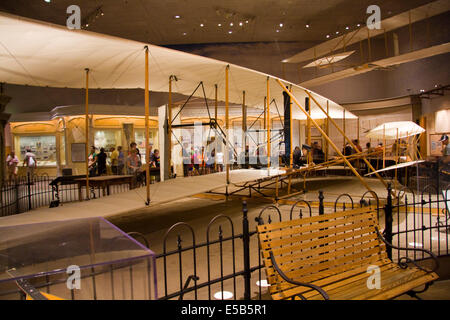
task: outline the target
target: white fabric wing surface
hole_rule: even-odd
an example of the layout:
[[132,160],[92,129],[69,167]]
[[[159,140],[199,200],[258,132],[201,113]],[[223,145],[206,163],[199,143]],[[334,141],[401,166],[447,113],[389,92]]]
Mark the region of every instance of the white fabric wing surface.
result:
[[[178,80],[173,85],[173,92],[190,96],[200,82],[204,83],[206,97],[213,100],[215,96],[215,85],[218,85],[218,99],[225,102],[225,68],[230,65],[229,96],[229,103],[241,104],[244,90],[246,94],[246,105],[263,109],[267,93],[266,79],[270,76],[270,98],[275,100],[279,110],[283,110],[283,97],[281,88],[273,76],[224,62],[153,45],[81,30],[70,30],[66,27],[33,20],[0,12],[0,82],[22,85],[67,88],[85,88],[85,69],[90,68],[90,89],[117,89],[144,88],[145,68],[145,46],[149,47],[150,69],[150,91],[169,92],[169,77],[174,74]],[[326,111],[328,101],[330,114],[334,118],[343,118],[344,108],[318,94],[308,91]],[[282,81],[286,86],[290,85],[297,100],[304,106],[306,94],[305,89],[287,81]],[[320,119],[327,117],[311,100],[311,113],[313,118]],[[293,119],[306,119],[304,113],[293,104]],[[345,119],[357,119],[351,112],[345,111]],[[194,96],[204,97],[201,87]],[[270,109],[277,110],[273,103]]]
[[425,129],[424,129],[415,123],[410,121],[400,121],[398,122],[391,122],[383,124],[369,131],[366,137],[370,139],[384,139],[390,140],[401,139],[416,135],[425,132]]

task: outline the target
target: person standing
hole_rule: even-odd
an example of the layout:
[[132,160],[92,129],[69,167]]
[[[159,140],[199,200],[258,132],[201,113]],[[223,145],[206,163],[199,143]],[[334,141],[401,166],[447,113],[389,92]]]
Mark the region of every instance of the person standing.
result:
[[97,155],[95,146],[91,146],[91,151],[88,157],[88,164],[89,176],[92,177],[96,176],[97,174]]
[[97,157],[98,169],[98,175],[100,176],[105,175],[107,174],[107,170],[106,165],[107,155],[104,148],[102,148],[101,147],[100,152]]
[[34,174],[34,171],[37,167],[36,155],[30,150],[32,149],[27,149],[26,152],[23,165],[27,167],[27,175],[29,175],[31,179],[32,178]]
[[186,142],[183,146],[182,150],[183,166],[183,171],[184,177],[188,177],[191,164],[191,159],[190,154],[187,143]]
[[111,151],[110,162],[111,160],[111,170],[113,175],[118,175],[118,160],[119,154],[118,150],[116,150],[113,146],[110,151]]
[[125,166],[125,156],[123,151],[122,150],[122,146],[120,146],[117,148],[118,154],[118,169],[117,174],[119,175],[123,175],[123,171]]
[[15,182],[16,181],[18,170],[19,159],[16,156],[14,151],[12,151],[8,156],[6,160],[8,174],[9,180],[11,183],[13,177]]
[[138,181],[138,177],[140,173],[141,163],[141,161],[137,153],[137,149],[132,149],[130,152],[129,156],[127,158],[126,167],[127,165],[127,170],[128,174],[133,176],[133,182],[132,184],[134,189],[137,185]]

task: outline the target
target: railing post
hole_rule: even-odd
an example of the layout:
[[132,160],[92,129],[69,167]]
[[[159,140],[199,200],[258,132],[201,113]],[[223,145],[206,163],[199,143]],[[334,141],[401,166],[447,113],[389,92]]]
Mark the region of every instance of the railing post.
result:
[[33,210],[32,209],[31,196],[31,187],[30,172],[28,172],[27,175],[27,183],[28,199],[29,211]]
[[324,215],[324,198],[323,191],[319,191],[319,215]]
[[[387,202],[384,208],[385,210],[385,223],[384,236],[386,240],[388,243],[392,243],[392,237],[393,239],[392,230],[392,226],[393,222],[392,213],[393,210],[392,205],[392,198],[391,191],[392,193],[391,185],[389,182],[387,190],[388,191]],[[388,246],[387,245],[387,250],[388,258],[392,260],[392,248]]]
[[20,212],[19,194],[20,181],[17,179],[15,179],[14,185],[15,195],[15,199],[16,209],[15,214],[19,214]]
[[244,300],[251,300],[251,282],[250,259],[250,244],[249,223],[247,213],[248,213],[247,202],[243,200],[243,219],[242,223],[243,233],[243,244],[244,266]]

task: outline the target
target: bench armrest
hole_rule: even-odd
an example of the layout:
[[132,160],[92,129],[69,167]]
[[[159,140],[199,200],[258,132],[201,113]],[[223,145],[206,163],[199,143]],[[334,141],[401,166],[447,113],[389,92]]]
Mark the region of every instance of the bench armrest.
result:
[[399,259],[398,264],[402,269],[406,269],[408,267],[407,263],[411,263],[413,264],[418,268],[429,273],[435,272],[439,267],[439,262],[437,259],[436,255],[430,251],[425,249],[413,248],[405,248],[397,247],[387,241],[380,232],[376,226],[375,229],[378,235],[379,239],[385,243],[388,246],[394,249],[398,250],[413,251],[417,251],[424,252],[431,256],[433,260],[435,265],[433,269],[431,271],[420,266],[413,260],[407,257],[403,257]]
[[[270,251],[270,258],[273,265],[275,269],[286,282],[300,286],[308,287],[309,288],[313,289],[319,292],[325,300],[329,300],[329,296],[328,295],[321,287],[311,284],[298,282],[290,278],[281,270],[276,261],[272,251]],[[298,294],[293,296],[293,297],[298,296],[303,300],[307,300],[300,294]]]

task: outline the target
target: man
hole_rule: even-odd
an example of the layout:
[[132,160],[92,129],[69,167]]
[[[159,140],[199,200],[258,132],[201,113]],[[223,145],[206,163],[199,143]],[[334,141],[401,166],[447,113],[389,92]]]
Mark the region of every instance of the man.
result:
[[447,134],[444,134],[439,141],[442,143],[442,156],[439,161],[439,165],[441,168],[440,170],[443,174],[443,180],[446,186],[450,181],[450,149],[449,138]]
[[100,176],[105,175],[107,174],[107,170],[106,165],[107,155],[104,148],[102,148],[101,147],[100,152],[97,156],[98,170],[98,175]]
[[448,161],[444,163],[448,163],[448,162],[450,155],[450,150],[449,139],[448,135],[444,134],[445,135],[442,135],[440,140],[439,140],[442,144],[442,152],[444,159],[442,160],[446,160]]
[[325,159],[325,155],[320,146],[318,142],[316,142],[318,141],[314,142],[312,151],[313,157],[313,162],[317,164],[323,163]]
[[31,149],[27,149],[26,152],[24,160],[23,165],[27,167],[27,176],[29,173],[30,178],[32,178],[34,173],[34,171],[37,167],[36,155],[33,153],[32,153]]
[[116,150],[113,146],[110,150],[111,154],[110,158],[111,162],[111,170],[113,174],[114,175],[118,175],[118,160],[119,154],[118,150]]

